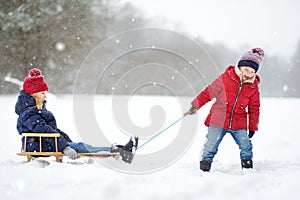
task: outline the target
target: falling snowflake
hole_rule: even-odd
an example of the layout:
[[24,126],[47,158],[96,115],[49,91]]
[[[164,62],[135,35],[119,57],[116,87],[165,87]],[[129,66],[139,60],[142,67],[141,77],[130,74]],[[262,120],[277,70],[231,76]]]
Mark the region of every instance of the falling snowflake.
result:
[[289,89],[288,85],[284,85],[283,88],[284,93],[285,92],[289,91]]
[[65,50],[65,44],[60,42],[57,42],[55,45],[56,50],[61,51]]

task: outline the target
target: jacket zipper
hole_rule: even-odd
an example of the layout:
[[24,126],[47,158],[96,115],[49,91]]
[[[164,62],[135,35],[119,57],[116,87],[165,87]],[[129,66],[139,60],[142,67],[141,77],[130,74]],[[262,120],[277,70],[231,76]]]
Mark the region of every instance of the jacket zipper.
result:
[[242,81],[240,81],[239,86],[239,87],[235,100],[231,113],[230,120],[229,128],[231,129],[232,127],[232,123],[234,111],[235,108],[240,94],[240,92],[242,88]]

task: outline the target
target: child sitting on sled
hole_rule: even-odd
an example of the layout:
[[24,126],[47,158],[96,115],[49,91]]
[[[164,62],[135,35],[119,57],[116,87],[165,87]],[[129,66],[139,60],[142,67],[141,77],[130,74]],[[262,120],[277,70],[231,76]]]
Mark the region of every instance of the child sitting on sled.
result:
[[[35,68],[29,71],[29,76],[24,79],[23,86],[23,90],[21,90],[15,107],[15,112],[19,115],[17,123],[17,129],[19,134],[26,133],[60,133],[60,136],[58,140],[58,151],[63,153],[71,159],[77,159],[77,153],[93,153],[102,151],[117,152],[121,154],[123,161],[130,163],[133,157],[132,151],[133,147],[137,148],[137,142],[138,138],[136,138],[135,143],[131,139],[125,146],[119,145],[113,145],[110,147],[97,147],[81,142],[74,143],[68,135],[59,129],[58,129],[54,115],[46,109],[46,94],[48,90],[48,86],[44,79],[43,75],[39,69]],[[36,151],[40,151],[39,142],[39,138],[33,137],[27,139],[26,144],[26,151],[32,152]],[[42,146],[42,151],[47,152],[51,152],[55,151],[55,143],[53,138],[44,138]],[[24,147],[24,138],[22,141]]]

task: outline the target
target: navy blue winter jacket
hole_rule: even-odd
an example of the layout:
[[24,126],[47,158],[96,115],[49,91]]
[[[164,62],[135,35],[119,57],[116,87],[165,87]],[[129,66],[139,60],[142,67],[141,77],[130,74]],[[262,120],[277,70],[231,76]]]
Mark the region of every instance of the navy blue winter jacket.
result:
[[[68,146],[68,142],[72,142],[68,135],[62,131],[58,129],[54,115],[49,111],[45,107],[46,102],[43,103],[43,107],[40,111],[36,106],[36,102],[34,98],[29,94],[22,90],[18,98],[17,102],[15,106],[15,111],[19,116],[17,123],[17,129],[19,134],[26,133],[60,133],[61,135],[58,141],[58,149],[61,153],[65,147]],[[53,138],[44,138],[42,142],[42,150],[46,152],[55,151],[55,143]],[[27,139],[27,147],[26,151],[39,151],[39,138],[32,137]],[[21,141],[24,147],[24,140]]]

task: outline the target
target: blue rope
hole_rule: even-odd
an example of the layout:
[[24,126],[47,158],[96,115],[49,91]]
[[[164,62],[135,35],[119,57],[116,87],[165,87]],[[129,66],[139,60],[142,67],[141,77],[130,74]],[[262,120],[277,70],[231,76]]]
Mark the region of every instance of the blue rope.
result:
[[159,132],[144,143],[137,148],[137,150],[139,149],[154,139],[167,130],[174,125],[180,121],[186,116],[187,116],[186,112],[183,116],[170,125],[164,129]]

